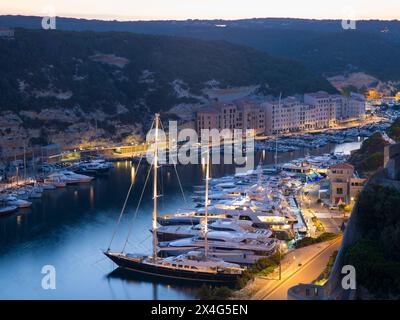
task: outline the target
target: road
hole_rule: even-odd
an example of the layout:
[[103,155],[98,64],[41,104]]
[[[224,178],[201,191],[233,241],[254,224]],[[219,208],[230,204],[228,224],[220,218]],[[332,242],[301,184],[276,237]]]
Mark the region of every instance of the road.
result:
[[[282,280],[258,279],[258,289],[256,293],[254,293],[252,299],[263,300],[286,300],[288,289],[293,286],[303,283],[312,283],[324,270],[331,255],[340,248],[342,237],[328,243],[315,245],[297,250],[287,255],[284,261],[283,267]],[[289,267],[285,267],[285,263],[288,263],[288,260],[292,260],[293,257],[294,263],[289,263]],[[301,267],[298,263],[302,263]]]

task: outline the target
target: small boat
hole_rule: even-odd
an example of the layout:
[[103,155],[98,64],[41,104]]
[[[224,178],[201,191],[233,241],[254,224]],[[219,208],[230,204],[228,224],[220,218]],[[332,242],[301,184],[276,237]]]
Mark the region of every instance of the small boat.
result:
[[15,212],[18,210],[18,207],[14,205],[0,205],[0,216],[2,216],[14,213]]
[[8,196],[3,200],[8,204],[6,205],[12,206],[16,206],[19,208],[27,208],[31,206],[32,204],[32,202],[25,200],[19,199],[13,196]]
[[57,188],[62,188],[66,187],[67,184],[65,179],[67,178],[65,176],[58,173],[51,173],[45,180],[44,178],[44,183],[53,185]]

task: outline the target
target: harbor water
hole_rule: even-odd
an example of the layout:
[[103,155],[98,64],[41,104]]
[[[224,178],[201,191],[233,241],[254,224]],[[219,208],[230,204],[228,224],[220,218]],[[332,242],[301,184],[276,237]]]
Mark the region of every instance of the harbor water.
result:
[[[141,276],[135,276],[119,271],[114,271],[115,265],[103,255],[102,251],[108,249],[113,232],[118,230],[110,248],[120,251],[126,242],[128,252],[151,253],[151,238],[152,192],[150,183],[135,218],[135,213],[141,190],[147,177],[148,166],[144,165],[137,172],[137,164],[133,165],[128,161],[115,163],[114,169],[106,175],[98,177],[89,184],[69,186],[63,189],[45,191],[41,200],[34,200],[32,208],[21,210],[13,215],[0,218],[0,299],[191,299],[195,297],[196,286],[148,279]],[[162,167],[160,176],[162,188],[158,191],[163,195],[159,198],[159,214],[175,213],[178,209],[192,208],[190,197],[194,185],[203,184],[204,167],[200,165],[178,166],[178,171],[186,197],[187,204],[181,194],[179,184],[173,167]],[[330,145],[317,149],[304,149],[278,155],[278,161],[282,163],[307,155],[318,155],[334,151],[347,153],[360,147],[360,141],[341,145]],[[44,266],[54,266],[56,273],[56,289],[43,289],[42,280],[46,275],[41,272]],[[235,173],[234,165],[212,165],[212,177],[218,177]],[[119,215],[132,179],[135,179],[135,187],[129,201],[119,227],[115,229]],[[264,164],[274,164],[274,153],[258,152],[256,162],[261,158]],[[126,240],[131,227],[131,236]]]

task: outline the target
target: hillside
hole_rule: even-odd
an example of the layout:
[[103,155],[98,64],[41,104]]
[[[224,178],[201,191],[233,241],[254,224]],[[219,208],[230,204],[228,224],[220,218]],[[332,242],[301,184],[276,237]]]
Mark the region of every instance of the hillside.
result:
[[56,142],[62,145],[73,145],[83,139],[87,141],[112,138],[116,141],[124,140],[131,134],[138,134],[128,141],[140,139],[153,113],[167,111],[176,106],[188,104],[206,104],[209,100],[210,89],[239,88],[254,88],[253,91],[277,95],[281,92],[285,95],[323,90],[333,92],[334,88],[323,78],[315,75],[297,62],[273,57],[257,50],[219,41],[209,41],[163,36],[141,35],[125,32],[93,32],[55,31],[16,29],[14,39],[0,39],[0,108],[2,112],[0,122],[0,134],[4,150],[17,146],[21,148],[23,142],[38,144]]
[[400,118],[397,118],[391,126],[387,129],[387,133],[390,138],[397,142],[400,142]]
[[[305,65],[310,70],[327,77],[354,72],[364,72],[383,81],[400,81],[400,64],[397,58],[400,53],[400,21],[358,21],[356,30],[346,31],[341,28],[341,21],[337,20],[276,19],[272,18],[236,20],[232,21],[214,20],[158,21],[142,21],[124,22],[58,18],[57,23],[57,28],[63,30],[126,31],[148,34],[169,35],[196,38],[207,40],[223,40],[233,43],[248,46],[274,55],[297,60]],[[40,28],[40,19],[36,17],[4,16],[0,18],[0,25],[21,26],[29,28]],[[218,24],[226,27],[216,27]]]
[[355,166],[357,171],[367,175],[374,172],[381,167],[383,167],[384,161],[384,147],[389,143],[382,137],[382,133],[377,132],[363,142],[361,148],[353,153],[349,161]]
[[299,64],[292,61],[275,58],[255,50],[221,42],[211,42],[167,37],[138,35],[130,33],[110,33],[39,31],[17,30],[15,41],[0,40],[0,70],[2,74],[0,89],[4,93],[0,98],[0,107],[7,109],[33,109],[57,105],[67,107],[78,105],[85,109],[100,109],[114,114],[116,106],[120,104],[131,109],[139,106],[151,112],[165,110],[180,102],[189,100],[175,93],[173,81],[178,81],[186,95],[202,95],[202,89],[207,87],[207,82],[212,81],[222,87],[264,85],[268,87],[267,93],[278,94],[282,91],[284,95],[320,90],[335,90],[324,80],[314,75]]
[[357,242],[346,249],[343,265],[353,265],[357,271],[357,291],[359,298],[364,300],[371,299],[399,299],[400,295],[400,279],[398,270],[400,266],[400,193],[397,189],[374,184],[369,184],[362,192],[359,197],[357,211],[352,214],[357,216],[357,230],[361,233],[361,238]]

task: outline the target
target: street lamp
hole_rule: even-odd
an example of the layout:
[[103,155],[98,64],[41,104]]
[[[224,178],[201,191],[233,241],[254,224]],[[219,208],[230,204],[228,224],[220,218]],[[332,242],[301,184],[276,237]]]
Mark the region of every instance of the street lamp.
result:
[[279,252],[279,281],[281,280],[282,276],[281,277],[282,272],[281,255],[281,242],[279,242],[279,250],[278,248]]

